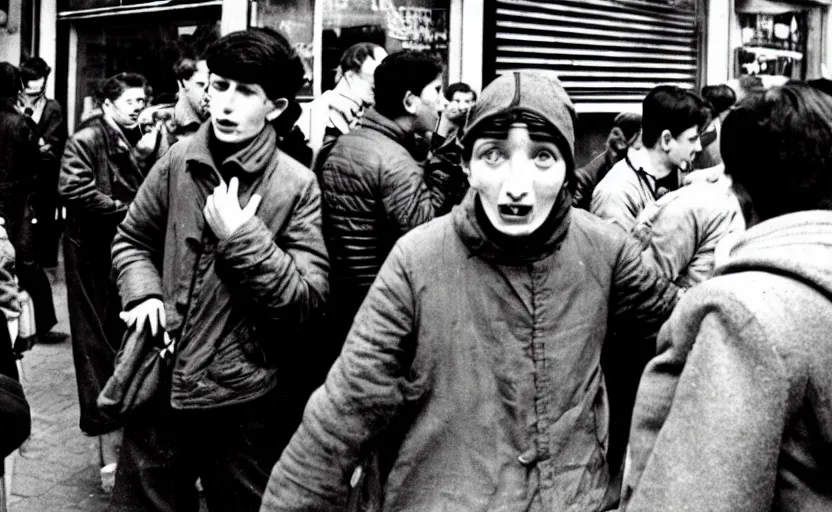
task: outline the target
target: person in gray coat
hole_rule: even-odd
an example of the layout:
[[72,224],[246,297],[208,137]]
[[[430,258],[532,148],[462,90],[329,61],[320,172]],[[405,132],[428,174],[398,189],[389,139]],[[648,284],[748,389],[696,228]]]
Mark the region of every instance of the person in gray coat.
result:
[[676,289],[641,261],[639,249],[625,233],[582,210],[573,209],[569,184],[574,177],[574,107],[558,79],[531,72],[502,75],[487,87],[473,110],[462,143],[472,189],[452,212],[411,231],[396,243],[357,314],[341,354],[323,386],[312,395],[300,426],[275,467],[260,511],[343,511],[346,505],[359,502],[361,473],[355,471],[368,452],[379,451],[377,501],[369,500],[379,510],[451,510],[458,511],[507,510],[582,512],[615,508],[620,488],[610,456],[610,417],[606,378],[600,362],[610,322],[629,320],[634,327],[627,351],[637,351],[639,339],[649,344],[675,303]]
[[660,354],[647,366],[638,392],[622,506],[627,512],[684,510],[709,512],[816,511],[832,509],[832,341],[832,156],[832,98],[801,83],[792,83],[748,96],[724,121],[721,152],[736,187],[742,187],[751,201],[750,227],[738,240],[712,279],[691,289],[684,296],[658,338]]

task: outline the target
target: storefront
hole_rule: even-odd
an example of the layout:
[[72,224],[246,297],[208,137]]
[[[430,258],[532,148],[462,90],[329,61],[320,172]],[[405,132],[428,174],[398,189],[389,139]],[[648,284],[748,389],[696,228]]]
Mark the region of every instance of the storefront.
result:
[[454,47],[452,32],[461,38],[461,0],[152,0],[57,0],[58,62],[64,65],[68,83],[56,88],[58,100],[65,99],[71,130],[92,106],[93,92],[103,79],[121,71],[132,71],[144,74],[153,88],[154,96],[169,96],[177,91],[172,66],[179,57],[199,54],[205,46],[221,34],[251,26],[266,26],[280,30],[292,41],[307,66],[309,85],[300,94],[302,100],[311,99],[334,85],[335,72],[342,50],[357,42],[368,41],[378,43],[391,52],[403,49],[416,49],[434,52],[449,65],[449,80],[459,80],[461,72],[459,43]]

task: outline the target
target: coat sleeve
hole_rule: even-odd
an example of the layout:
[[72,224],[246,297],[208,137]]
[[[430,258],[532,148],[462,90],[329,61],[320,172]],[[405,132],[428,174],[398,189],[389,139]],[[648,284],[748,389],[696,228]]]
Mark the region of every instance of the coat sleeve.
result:
[[358,313],[341,354],[330,371],[325,384],[312,395],[305,410],[302,423],[274,468],[265,493],[261,512],[311,511],[341,511],[345,509],[350,477],[360,461],[374,447],[372,443],[401,411],[407,401],[417,399],[424,386],[415,384],[408,361],[415,350],[411,335],[414,323],[414,295],[406,276],[404,252],[398,244],[385,262]]
[[262,221],[255,216],[244,224],[230,236],[218,244],[216,257],[217,273],[223,281],[230,284],[233,292],[242,293],[268,318],[278,320],[290,317],[302,323],[327,300],[329,290],[328,281],[329,264],[322,232],[321,205],[320,191],[315,180],[311,178],[301,193],[292,213],[287,228],[275,236]]
[[[646,222],[649,232],[644,255],[646,261],[655,265],[665,279],[675,283],[692,261],[698,247],[701,242],[700,238],[702,234],[701,226],[698,226],[693,210],[677,201],[670,201],[667,205],[656,209],[655,215]],[[653,211],[648,206],[643,213]]]
[[611,312],[616,323],[620,322],[635,330],[633,334],[640,335],[649,340],[655,340],[661,326],[669,316],[678,298],[679,289],[659,273],[655,267],[644,262],[642,255],[635,241],[628,237],[623,237],[624,241],[616,258],[611,302]]
[[633,420],[627,468],[622,496],[621,510],[638,511],[692,510],[743,511],[769,510],[771,504],[788,402],[800,403],[800,397],[790,397],[788,374],[784,363],[755,321],[739,308],[733,308],[730,315],[723,309],[709,305],[692,311],[684,305],[693,295],[687,295],[660,334],[660,353],[646,368],[640,385]]
[[126,217],[118,227],[112,246],[113,266],[117,276],[117,282],[124,309],[127,310],[149,298],[163,298],[163,292],[160,272],[166,235],[168,211],[168,194],[170,166],[170,155],[166,154],[158,161],[140,187],[134,200],[131,204]]
[[383,169],[381,177],[381,187],[382,201],[387,215],[393,224],[399,227],[402,234],[443,214],[450,210],[453,200],[459,195],[454,193],[459,184],[457,177],[452,173],[444,172],[437,169],[427,172],[413,158],[400,158]]
[[121,208],[114,199],[98,190],[95,177],[96,171],[95,167],[97,158],[91,145],[79,135],[84,132],[79,132],[67,142],[61,162],[58,191],[60,195],[67,203],[88,213],[111,213]]

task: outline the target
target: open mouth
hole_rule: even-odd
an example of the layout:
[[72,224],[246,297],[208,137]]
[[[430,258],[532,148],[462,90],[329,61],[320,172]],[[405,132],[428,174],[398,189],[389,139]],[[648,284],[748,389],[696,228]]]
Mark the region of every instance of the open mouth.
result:
[[500,215],[505,218],[512,219],[522,219],[528,216],[532,211],[532,205],[512,204],[502,204],[498,206]]
[[224,132],[229,132],[234,130],[237,125],[238,124],[231,121],[218,119],[216,123],[217,128]]

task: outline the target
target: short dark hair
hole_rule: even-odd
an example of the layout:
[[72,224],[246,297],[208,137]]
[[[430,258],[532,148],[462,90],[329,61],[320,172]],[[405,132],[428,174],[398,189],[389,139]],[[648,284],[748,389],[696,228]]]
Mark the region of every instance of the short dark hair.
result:
[[146,78],[142,74],[127,72],[123,72],[106,79],[99,88],[97,95],[100,103],[107,99],[114,101],[120,97],[126,89],[135,88],[143,88],[147,94],[150,92]]
[[199,59],[184,57],[186,58],[181,58],[173,65],[173,71],[177,79],[183,81],[188,80],[197,72],[197,63]]
[[720,85],[708,86],[703,87],[701,91],[703,98],[709,102],[714,107],[713,115],[717,116],[731,108],[736,103],[737,99],[735,91],[729,86],[721,83]]
[[463,93],[469,93],[473,95],[474,102],[477,98],[477,93],[467,84],[463,82],[458,82],[448,86],[445,92],[445,96],[448,101],[452,101],[454,94],[458,92]]
[[702,98],[693,92],[671,85],[657,86],[649,92],[642,103],[642,141],[646,147],[654,147],[664,129],[669,131],[673,137],[677,137],[683,132],[693,126],[703,130],[710,120],[710,109]]
[[48,77],[51,71],[51,67],[40,57],[33,57],[25,60],[20,67],[20,78],[23,83]]
[[408,91],[418,96],[427,85],[434,80],[443,72],[443,67],[440,61],[434,56],[425,52],[406,50],[389,55],[377,68],[374,75],[375,89],[375,109],[382,115],[391,119],[408,114],[402,102]]
[[802,82],[790,82],[783,86],[750,94],[729,113],[722,126],[720,150],[723,160],[736,185],[748,193],[755,211],[761,220],[797,211],[813,209],[832,209],[832,98]]
[[253,28],[248,30],[229,33],[218,40],[206,49],[205,57],[210,72],[240,82],[260,85],[270,100],[282,98],[292,101],[304,83],[304,71],[302,62],[289,42],[280,32],[270,28]]
[[383,49],[380,45],[369,42],[360,42],[348,47],[342,54],[339,65],[342,74],[348,71],[358,72],[365,61],[369,58],[375,58],[375,53],[377,49]]
[[18,70],[15,66],[8,62],[0,62],[0,98],[16,98],[21,89],[21,84]]

